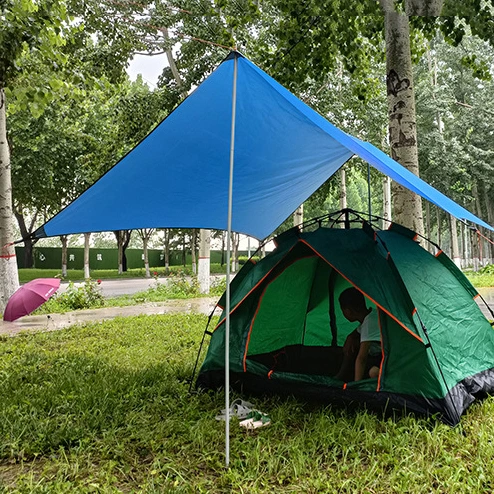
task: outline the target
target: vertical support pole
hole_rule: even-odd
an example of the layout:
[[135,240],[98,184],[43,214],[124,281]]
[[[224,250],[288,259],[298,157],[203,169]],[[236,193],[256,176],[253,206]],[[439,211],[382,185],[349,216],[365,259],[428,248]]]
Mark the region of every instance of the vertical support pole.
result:
[[345,229],[350,229],[350,222],[349,209],[346,209],[342,212],[344,212],[344,225]]
[[371,195],[371,186],[370,179],[371,181],[370,170],[370,165],[371,164],[367,163],[367,171],[368,191],[368,207],[369,223],[371,223],[372,219],[372,214]]
[[225,457],[226,467],[229,467],[230,457],[230,399],[229,395],[230,381],[229,369],[230,331],[230,291],[231,247],[232,225],[233,184],[234,157],[235,143],[236,100],[237,90],[237,82],[238,60],[236,52],[234,58],[233,86],[232,91],[232,111],[231,130],[230,153],[229,183],[228,198],[227,238],[226,278],[226,298],[225,309],[226,313],[225,330],[225,408],[226,412],[225,429]]

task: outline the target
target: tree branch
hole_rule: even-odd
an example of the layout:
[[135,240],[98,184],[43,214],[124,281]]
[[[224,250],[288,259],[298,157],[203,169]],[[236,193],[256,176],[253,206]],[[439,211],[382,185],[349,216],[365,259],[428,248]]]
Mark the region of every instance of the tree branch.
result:
[[161,51],[157,52],[133,52],[133,55],[150,56],[150,57],[164,54],[167,52],[165,51]]
[[489,110],[485,108],[475,108],[472,106],[468,104],[457,101],[455,101],[455,104],[469,109],[473,109],[487,113],[491,115],[494,115],[494,111]]

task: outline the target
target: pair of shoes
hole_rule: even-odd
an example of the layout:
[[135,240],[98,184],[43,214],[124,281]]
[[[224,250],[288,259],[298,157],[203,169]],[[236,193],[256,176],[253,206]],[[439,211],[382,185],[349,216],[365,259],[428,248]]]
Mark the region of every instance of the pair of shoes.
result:
[[[252,411],[254,406],[252,403],[239,399],[237,399],[232,403],[228,414],[230,418],[234,416],[241,420],[247,418]],[[226,420],[226,409],[224,409],[214,418],[219,421]]]
[[272,422],[269,416],[257,410],[253,410],[246,419],[239,422],[239,425],[245,428],[250,430],[255,429],[269,425]]

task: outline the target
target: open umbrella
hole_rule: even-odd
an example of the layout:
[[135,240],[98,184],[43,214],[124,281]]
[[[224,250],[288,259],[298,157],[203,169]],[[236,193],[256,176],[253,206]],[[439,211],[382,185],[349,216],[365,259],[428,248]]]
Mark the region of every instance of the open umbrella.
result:
[[39,278],[31,281],[21,286],[9,299],[6,306],[3,317],[4,321],[13,321],[23,316],[31,313],[45,302],[56,292],[60,285],[60,279],[54,278]]

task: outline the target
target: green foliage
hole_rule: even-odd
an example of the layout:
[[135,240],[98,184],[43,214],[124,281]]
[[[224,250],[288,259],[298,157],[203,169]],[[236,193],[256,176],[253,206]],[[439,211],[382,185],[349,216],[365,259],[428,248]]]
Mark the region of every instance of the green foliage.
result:
[[73,310],[85,309],[102,307],[104,304],[104,299],[99,288],[99,282],[90,279],[85,281],[82,285],[77,286],[71,281],[68,287],[63,293],[58,293],[49,300],[39,309],[37,313],[48,313],[63,312]]
[[222,277],[222,278],[217,279],[212,283],[211,283],[209,295],[215,297],[221,297],[226,290],[226,277]]
[[487,274],[494,275],[494,264],[488,264],[479,270],[479,274]]
[[[51,60],[54,64],[65,60],[61,50],[64,43],[63,33],[67,34],[70,28],[65,24],[68,19],[64,1],[50,1],[32,2],[21,0],[6,0],[0,3],[0,44],[2,48],[0,56],[0,88],[4,88],[10,84],[23,68],[20,59],[23,54],[31,50],[39,52],[44,57]],[[36,92],[31,96],[43,99],[46,93]]]
[[481,269],[479,272],[466,271],[465,274],[471,283],[477,288],[481,288],[494,287],[494,273],[493,264]]
[[389,419],[363,411],[353,413],[319,405],[307,405],[293,399],[265,398],[243,396],[272,417],[271,426],[252,432],[242,429],[234,418],[231,423],[231,462],[229,470],[224,467],[224,423],[213,418],[225,406],[223,393],[188,394],[188,384],[207,317],[200,315],[166,315],[119,319],[55,332],[0,339],[0,462],[0,490],[13,493],[163,492],[183,492],[216,493],[247,492],[252,494],[297,492],[352,493],[362,492],[393,493],[453,492],[460,494],[489,492],[493,489],[494,463],[488,460],[494,456],[494,400],[490,398],[470,408],[459,427],[452,428],[436,422],[407,416]]
[[[238,259],[239,265],[244,265],[249,259],[249,257],[247,256],[239,256]],[[258,262],[260,259],[260,257],[258,256],[252,256],[251,258],[254,262]]]
[[419,156],[421,175],[424,179],[439,190],[489,221],[492,204],[492,190],[494,163],[494,140],[491,130],[494,124],[494,115],[491,109],[494,104],[494,84],[485,77],[481,81],[471,69],[465,69],[464,61],[466,57],[475,58],[482,61],[492,68],[494,57],[494,49],[475,37],[464,39],[458,47],[453,47],[438,36],[432,43],[428,54],[417,67],[415,76],[418,119],[417,124],[418,139],[420,143]]

